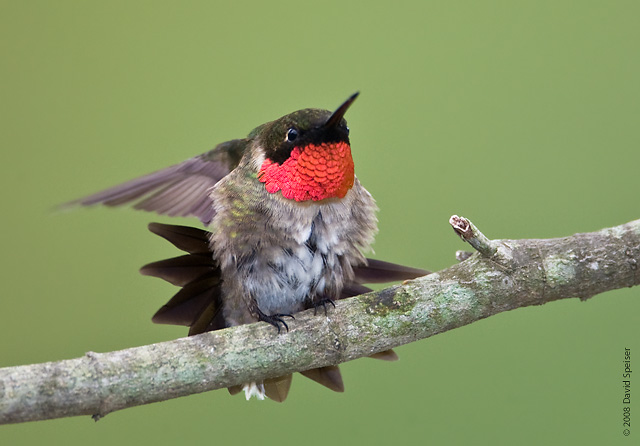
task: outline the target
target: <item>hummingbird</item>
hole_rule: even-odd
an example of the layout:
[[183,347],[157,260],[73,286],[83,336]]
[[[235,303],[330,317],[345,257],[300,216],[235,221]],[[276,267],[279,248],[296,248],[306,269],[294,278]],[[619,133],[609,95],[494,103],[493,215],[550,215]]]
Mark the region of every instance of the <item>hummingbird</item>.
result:
[[[348,128],[344,115],[360,93],[354,93],[334,111],[310,108],[297,111],[257,127],[244,138],[224,142],[207,152],[180,163],[69,203],[84,206],[100,204],[111,206],[133,204],[133,208],[170,216],[197,217],[207,229],[156,223],[149,224],[150,231],[164,238],[187,254],[142,266],[140,273],[161,278],[181,288],[151,319],[155,323],[189,326],[188,336],[263,320],[278,330],[288,330],[296,312],[311,308],[327,310],[337,300],[371,291],[364,283],[379,283],[412,279],[429,273],[424,270],[366,258],[363,253],[368,251],[377,231],[376,203],[355,175]],[[246,396],[284,401],[288,394],[293,376],[288,375],[228,388],[232,395],[244,390]],[[337,392],[345,391],[338,365],[300,372],[305,376]],[[377,359],[395,360],[398,356],[391,350],[371,355]]]

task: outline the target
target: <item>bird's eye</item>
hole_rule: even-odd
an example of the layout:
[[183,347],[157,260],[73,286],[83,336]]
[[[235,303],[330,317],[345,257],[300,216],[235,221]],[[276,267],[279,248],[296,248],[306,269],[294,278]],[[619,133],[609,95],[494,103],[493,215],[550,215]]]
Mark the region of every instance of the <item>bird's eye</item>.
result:
[[346,130],[346,134],[349,135],[350,131],[349,127],[347,125]]
[[298,131],[294,128],[290,128],[287,132],[286,139],[286,141],[291,142],[295,141],[297,139],[298,135]]

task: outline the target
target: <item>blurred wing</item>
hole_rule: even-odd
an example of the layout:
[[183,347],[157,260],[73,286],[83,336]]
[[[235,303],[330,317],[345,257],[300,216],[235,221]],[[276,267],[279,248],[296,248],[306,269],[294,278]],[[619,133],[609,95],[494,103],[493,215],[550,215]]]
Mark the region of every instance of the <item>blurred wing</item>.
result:
[[216,146],[213,150],[175,165],[124,183],[83,198],[67,203],[63,207],[80,205],[87,206],[102,204],[109,206],[117,206],[134,203],[133,208],[173,216],[197,216],[206,226],[211,222],[214,212],[208,191],[222,178],[238,166],[247,143],[246,139],[229,141]]

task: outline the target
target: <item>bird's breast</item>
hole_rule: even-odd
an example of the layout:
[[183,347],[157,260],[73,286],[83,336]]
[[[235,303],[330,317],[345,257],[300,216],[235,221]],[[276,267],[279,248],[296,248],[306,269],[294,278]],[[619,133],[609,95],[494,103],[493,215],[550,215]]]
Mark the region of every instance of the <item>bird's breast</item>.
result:
[[249,295],[256,301],[260,310],[267,314],[296,312],[304,308],[306,302],[315,295],[322,295],[330,290],[332,300],[352,274],[351,265],[362,263],[364,259],[361,251],[368,248],[376,229],[375,204],[372,198],[357,181],[344,197],[319,201],[299,202],[287,199],[280,194],[266,193],[263,183],[256,180],[248,186],[224,180],[211,192],[217,209],[211,228],[211,243],[216,260],[220,263],[226,295]]

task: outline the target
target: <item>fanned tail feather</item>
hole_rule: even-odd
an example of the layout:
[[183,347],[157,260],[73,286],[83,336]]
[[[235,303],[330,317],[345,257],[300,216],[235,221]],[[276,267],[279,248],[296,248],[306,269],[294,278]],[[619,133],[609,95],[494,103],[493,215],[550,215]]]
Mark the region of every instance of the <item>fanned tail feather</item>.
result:
[[292,376],[291,374],[279,377],[267,379],[263,380],[264,391],[265,395],[271,399],[278,402],[283,402],[287,398],[290,387],[291,386]]
[[338,366],[326,366],[318,368],[300,372],[304,376],[336,392],[344,392],[344,384],[342,379],[340,370]]

